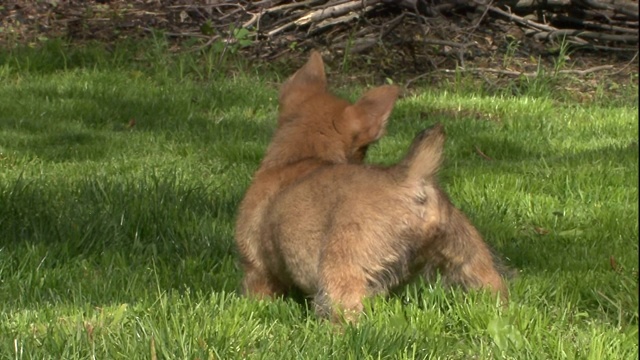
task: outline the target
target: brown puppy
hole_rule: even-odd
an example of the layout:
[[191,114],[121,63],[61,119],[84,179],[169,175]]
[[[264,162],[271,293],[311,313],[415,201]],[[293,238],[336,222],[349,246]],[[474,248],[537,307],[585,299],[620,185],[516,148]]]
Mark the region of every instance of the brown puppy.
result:
[[361,163],[366,153],[367,146],[381,137],[384,132],[384,127],[398,95],[398,87],[383,86],[370,90],[354,105],[327,92],[323,61],[319,53],[313,52],[305,65],[283,84],[279,99],[280,105],[278,127],[265,156],[240,206],[236,227],[236,241],[244,273],[242,288],[244,293],[255,296],[284,294],[293,284],[282,279],[284,269],[271,263],[278,253],[276,245],[265,233],[266,227],[267,209],[282,190],[320,168],[334,164]]
[[461,212],[454,207],[437,184],[435,176],[441,161],[445,135],[441,124],[424,131],[416,137],[407,155],[398,165],[387,168],[361,165],[367,145],[380,138],[398,92],[396,87],[384,86],[371,90],[355,104],[351,105],[327,93],[321,57],[315,52],[308,63],[284,84],[280,98],[279,127],[240,209],[236,232],[236,239],[245,273],[243,291],[251,295],[283,294],[293,286],[315,297],[318,313],[337,319],[343,314],[351,321],[361,309],[364,296],[386,293],[425,271],[437,269],[453,282],[469,288],[486,287],[506,299],[507,293],[487,247],[476,230]]

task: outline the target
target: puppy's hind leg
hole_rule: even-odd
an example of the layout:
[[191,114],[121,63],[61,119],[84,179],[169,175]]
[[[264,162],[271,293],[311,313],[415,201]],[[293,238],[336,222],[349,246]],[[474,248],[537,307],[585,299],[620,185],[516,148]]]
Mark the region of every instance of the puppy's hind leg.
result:
[[340,322],[344,320],[351,322],[355,322],[363,309],[362,299],[367,295],[368,287],[367,274],[360,265],[362,255],[354,244],[359,242],[353,240],[363,237],[356,223],[334,230],[321,256],[319,267],[319,290],[315,298],[316,313],[321,317],[329,317],[332,322]]
[[334,323],[344,320],[348,322],[355,322],[359,316],[363,309],[362,299],[367,295],[367,285],[365,274],[348,264],[338,264],[334,263],[324,267],[322,274],[322,283],[318,292],[314,299],[317,315],[320,317],[328,317]]
[[493,255],[490,250],[477,231],[459,210],[453,209],[451,216],[451,222],[443,237],[436,244],[440,259],[438,266],[446,283],[460,285],[466,289],[475,289],[484,288],[499,296],[504,306],[508,303],[508,291],[494,261]]
[[243,263],[244,275],[242,282],[241,289],[243,295],[257,298],[274,297],[286,295],[286,287],[266,270],[261,267],[251,263]]

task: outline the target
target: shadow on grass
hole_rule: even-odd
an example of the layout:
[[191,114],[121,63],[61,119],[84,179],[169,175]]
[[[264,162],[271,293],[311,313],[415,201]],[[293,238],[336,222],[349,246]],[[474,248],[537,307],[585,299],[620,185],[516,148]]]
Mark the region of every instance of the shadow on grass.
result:
[[[233,248],[233,221],[236,208],[244,192],[244,184],[229,185],[214,189],[205,180],[184,179],[177,173],[154,174],[140,178],[124,175],[116,178],[86,178],[80,181],[20,180],[0,187],[0,227],[4,230],[0,246],[5,254],[16,259],[12,269],[25,267],[50,272],[48,280],[25,291],[19,306],[53,301],[72,297],[75,287],[82,287],[89,302],[135,302],[141,291],[233,292],[238,287],[240,273],[235,264],[236,256]],[[528,275],[543,275],[559,271],[571,278],[575,272],[586,271],[595,260],[573,259],[563,266],[562,262],[567,260],[557,252],[577,253],[574,250],[585,246],[577,238],[539,237],[522,248],[515,242],[504,242],[495,247],[499,254],[510,259],[506,265],[525,271]],[[549,166],[568,166],[570,169],[591,166],[588,160],[599,159],[612,162],[626,162],[637,158],[637,148],[615,148],[615,146],[546,160]],[[577,285],[572,291],[582,292],[577,307],[587,312],[598,312],[605,302],[589,289],[595,282]],[[302,294],[295,292],[291,298],[302,307],[304,316],[313,316],[313,312]],[[494,229],[505,237],[519,238],[522,234],[512,227]],[[35,248],[38,255],[20,265],[21,256]],[[493,223],[484,221],[483,232],[490,242]],[[493,167],[486,171],[507,173],[513,170],[507,167]],[[614,305],[607,316],[614,320],[618,314]],[[637,315],[624,313],[625,318],[637,322]],[[569,289],[556,289],[553,296],[566,296],[561,294]],[[72,295],[65,295],[65,286],[69,287]],[[602,290],[609,297],[615,290]],[[582,251],[587,257],[599,254]],[[535,162],[537,159],[521,160],[523,162]],[[61,268],[66,273],[55,275]],[[61,280],[67,278],[70,283],[66,284]],[[585,262],[576,268],[576,262]],[[101,287],[94,284],[104,282]]]
[[[129,93],[125,90],[107,91],[108,84],[100,86],[99,93],[90,94],[82,90],[82,84],[71,85],[65,90],[56,89],[55,84],[48,84],[43,88],[33,85],[16,91],[11,97],[17,100],[0,117],[0,125],[4,130],[0,132],[0,137],[6,149],[55,162],[69,161],[98,160],[122,154],[138,147],[144,149],[144,144],[137,146],[134,142],[147,142],[155,146],[159,143],[154,138],[174,144],[178,148],[195,150],[223,145],[221,151],[211,156],[224,156],[234,152],[224,150],[244,142],[258,141],[265,142],[275,127],[275,111],[263,108],[256,104],[272,104],[275,110],[275,100],[270,98],[273,94],[261,92],[257,89],[247,90],[247,84],[236,86],[231,84],[204,86],[178,87],[174,92],[166,87],[161,89],[141,88],[142,93]],[[124,84],[113,85],[122,88]]]
[[[141,179],[124,176],[120,179],[90,178],[77,182],[51,183],[46,179],[18,181],[0,188],[0,224],[3,234],[0,247],[5,255],[17,260],[15,271],[51,273],[49,278],[55,278],[56,269],[64,269],[69,280],[80,276],[79,284],[86,281],[114,282],[113,288],[102,289],[106,297],[133,296],[125,293],[118,295],[117,286],[126,287],[126,281],[142,277],[148,279],[143,285],[152,288],[203,291],[232,291],[236,288],[237,278],[232,240],[232,225],[236,207],[242,192],[238,189],[211,189],[205,182],[195,183],[185,181],[176,175],[162,174]],[[83,278],[87,268],[92,268],[105,278]],[[52,285],[53,289],[44,286],[29,291],[51,292],[64,291]],[[25,256],[33,251],[36,255]]]
[[[619,199],[628,196],[630,206],[635,196],[637,202],[638,161],[639,157],[637,144],[632,143],[626,146],[606,146],[601,148],[561,155],[554,154],[552,149],[542,151],[511,142],[505,147],[512,149],[510,153],[499,151],[506,146],[503,142],[496,143],[486,139],[478,143],[489,153],[501,153],[493,160],[487,160],[478,155],[469,153],[464,161],[458,164],[457,170],[447,169],[446,161],[441,179],[444,184],[453,182],[457,176],[468,176],[472,178],[486,174],[493,179],[508,178],[513,179],[522,178],[519,192],[533,203],[526,205],[513,205],[522,200],[500,193],[500,188],[491,187],[486,195],[495,199],[479,201],[486,205],[481,209],[462,206],[479,228],[486,239],[503,258],[507,259],[507,265],[533,274],[551,271],[577,270],[582,271],[606,267],[610,255],[626,256],[624,242],[595,241],[594,239],[618,236],[634,238],[633,229],[620,228],[620,224],[629,222],[638,215],[638,209],[611,201],[612,195]],[[482,196],[483,180],[475,180],[473,186],[477,186],[479,192],[473,196]],[[454,203],[463,204],[468,201],[459,195],[452,197]],[[556,203],[547,209],[539,209],[547,203]],[[609,173],[602,173],[599,169],[611,169]],[[526,212],[535,211],[535,217]],[[584,193],[592,188],[594,193]],[[616,190],[615,194],[605,192]],[[534,210],[526,210],[527,205]],[[542,223],[550,223],[548,228]],[[493,234],[500,235],[497,240]]]

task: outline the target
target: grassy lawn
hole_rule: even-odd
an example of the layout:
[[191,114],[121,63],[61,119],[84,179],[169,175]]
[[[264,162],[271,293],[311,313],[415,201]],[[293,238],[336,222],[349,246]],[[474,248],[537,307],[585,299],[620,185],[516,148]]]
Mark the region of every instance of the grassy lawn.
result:
[[[601,96],[592,102],[579,104],[554,91],[521,92],[516,96],[486,93],[471,86],[425,87],[400,100],[391,118],[387,136],[370,151],[370,162],[389,164],[400,158],[417,131],[438,121],[444,123],[448,136],[441,180],[454,202],[463,209],[507,265],[518,270],[519,275],[509,283],[511,302],[507,309],[499,308],[487,294],[444,290],[437,284],[413,283],[392,297],[371,299],[365,316],[357,326],[339,329],[314,317],[312,310],[290,299],[259,302],[237,296],[240,275],[233,246],[233,225],[236,209],[276,125],[278,74],[271,71],[232,72],[216,70],[219,61],[205,55],[170,56],[160,44],[138,49],[118,47],[108,53],[95,48],[77,49],[54,43],[42,49],[0,52],[0,359],[135,359],[139,358],[240,359],[363,359],[367,358],[440,359],[630,359],[638,357],[638,121],[637,86],[618,96]],[[361,86],[334,88],[340,94],[354,98],[364,90]],[[338,82],[339,69],[329,69],[329,81]]]

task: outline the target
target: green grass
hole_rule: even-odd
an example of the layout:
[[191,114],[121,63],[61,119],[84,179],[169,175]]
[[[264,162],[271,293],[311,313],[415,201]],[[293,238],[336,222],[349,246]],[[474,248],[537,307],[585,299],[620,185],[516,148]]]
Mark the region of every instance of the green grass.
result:
[[[392,297],[371,299],[365,316],[357,326],[340,329],[317,319],[307,307],[289,299],[259,302],[236,295],[240,277],[233,246],[233,221],[237,207],[275,127],[277,91],[272,81],[287,74],[235,71],[232,66],[214,69],[206,56],[169,56],[161,42],[135,49],[130,46],[104,51],[97,47],[73,48],[54,42],[41,49],[17,49],[0,54],[0,359],[148,358],[231,359],[235,358],[294,359],[434,358],[451,359],[629,359],[638,357],[638,121],[637,86],[625,97],[608,98],[589,104],[574,104],[555,94],[511,96],[487,93],[473,88],[424,89],[398,103],[385,138],[369,153],[371,162],[390,164],[401,158],[415,132],[440,120],[449,134],[441,181],[455,203],[465,211],[506,264],[518,270],[519,276],[510,282],[511,302],[507,309],[498,308],[487,294],[444,290],[437,284],[412,284]],[[354,99],[364,88],[335,89]]]

